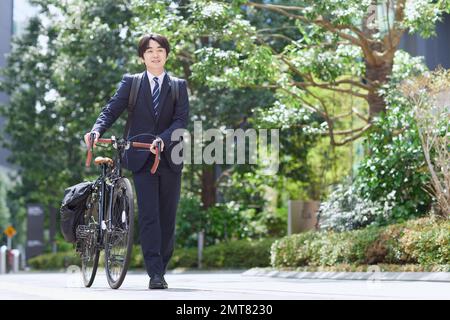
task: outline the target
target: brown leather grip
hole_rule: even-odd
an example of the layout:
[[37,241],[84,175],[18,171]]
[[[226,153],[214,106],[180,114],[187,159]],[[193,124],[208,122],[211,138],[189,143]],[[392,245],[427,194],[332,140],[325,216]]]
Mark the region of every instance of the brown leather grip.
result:
[[132,146],[137,148],[141,148],[148,149],[150,148],[151,144],[147,143],[136,142],[132,142]]
[[89,146],[88,149],[86,159],[85,165],[86,167],[90,167],[90,166],[92,159],[92,154],[91,149]]
[[[156,149],[155,161],[152,166],[150,171],[153,175],[155,173],[159,165],[160,157],[160,153],[158,148],[156,146],[155,150]],[[136,142],[132,142],[132,146],[137,148],[141,148],[150,150],[151,146],[151,144],[147,143]]]
[[155,160],[151,169],[151,172],[153,175],[156,171],[158,167],[160,159],[159,154],[159,150],[156,146],[155,150],[156,148]]

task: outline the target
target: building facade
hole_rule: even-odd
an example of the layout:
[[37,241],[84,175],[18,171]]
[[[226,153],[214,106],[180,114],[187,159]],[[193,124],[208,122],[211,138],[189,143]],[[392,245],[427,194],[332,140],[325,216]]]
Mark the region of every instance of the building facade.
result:
[[[6,67],[6,56],[11,50],[11,40],[13,32],[13,0],[1,0],[0,3],[0,69]],[[10,170],[11,166],[6,160],[9,154],[8,150],[0,147],[0,171],[6,171]],[[6,93],[0,92],[0,104],[8,103],[9,99]],[[4,119],[0,117],[0,135],[4,136],[3,130],[4,124]]]
[[418,35],[406,35],[402,38],[400,47],[414,56],[424,56],[428,68],[434,69],[440,65],[446,69],[450,69],[450,15],[444,15],[442,22],[438,23],[436,28],[437,36],[427,39],[423,39]]

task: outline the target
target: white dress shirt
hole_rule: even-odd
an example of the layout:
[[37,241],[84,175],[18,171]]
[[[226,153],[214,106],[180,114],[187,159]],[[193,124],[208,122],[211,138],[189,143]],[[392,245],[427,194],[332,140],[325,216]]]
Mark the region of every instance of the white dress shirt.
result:
[[145,72],[147,72],[147,76],[149,80],[151,88],[151,93],[153,94],[154,89],[155,85],[155,81],[152,79],[156,76],[158,78],[158,82],[160,90],[161,93],[161,90],[163,82],[166,73],[164,70],[161,75],[158,76],[154,75],[148,71]]

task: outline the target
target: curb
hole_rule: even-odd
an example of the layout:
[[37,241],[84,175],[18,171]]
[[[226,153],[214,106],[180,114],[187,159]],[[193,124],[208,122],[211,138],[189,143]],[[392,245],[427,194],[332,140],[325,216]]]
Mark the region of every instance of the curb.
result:
[[292,279],[320,279],[343,280],[361,280],[384,281],[417,281],[440,282],[450,282],[450,272],[376,272],[375,268],[372,272],[307,272],[285,271],[263,268],[253,268],[241,274],[244,276],[257,276],[274,277]]

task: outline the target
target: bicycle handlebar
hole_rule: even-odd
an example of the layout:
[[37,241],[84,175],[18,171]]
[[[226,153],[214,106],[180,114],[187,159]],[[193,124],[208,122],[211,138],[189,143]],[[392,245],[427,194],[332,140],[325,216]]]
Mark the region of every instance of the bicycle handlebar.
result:
[[[93,153],[93,142],[95,139],[95,133],[91,133],[90,138],[87,154],[86,161],[86,167],[90,167],[92,159]],[[160,159],[161,142],[157,141],[155,160],[150,170],[153,175],[155,173],[159,165]],[[129,146],[136,148],[147,149],[151,151],[152,144],[148,143],[134,142],[127,141],[127,148],[129,142]],[[97,143],[114,144],[118,142],[114,137],[110,139],[98,139]],[[114,147],[117,148],[117,145]]]

